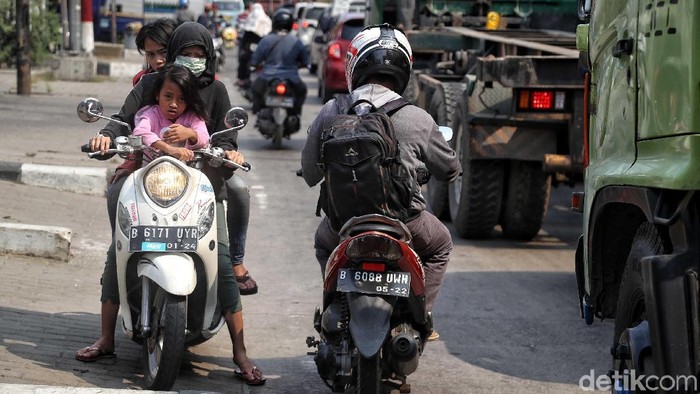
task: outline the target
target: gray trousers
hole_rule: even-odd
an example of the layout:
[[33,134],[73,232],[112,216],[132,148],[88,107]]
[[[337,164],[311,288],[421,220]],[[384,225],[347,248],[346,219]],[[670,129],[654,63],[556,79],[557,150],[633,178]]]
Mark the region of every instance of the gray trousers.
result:
[[[431,311],[439,291],[442,280],[446,271],[453,245],[450,233],[443,223],[432,214],[423,210],[420,215],[406,224],[411,233],[413,249],[420,258],[424,266],[426,294],[426,311]],[[315,236],[315,245],[316,257],[321,267],[322,275],[325,271],[326,264],[330,255],[340,241],[338,233],[331,228],[329,218],[324,217],[318,227]]]

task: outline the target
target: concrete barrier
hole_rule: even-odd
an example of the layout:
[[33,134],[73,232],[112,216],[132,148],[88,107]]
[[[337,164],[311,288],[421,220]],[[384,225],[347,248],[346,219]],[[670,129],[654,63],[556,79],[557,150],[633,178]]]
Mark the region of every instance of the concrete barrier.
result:
[[109,170],[104,168],[80,167],[67,167],[24,163],[21,168],[20,182],[29,185],[53,188],[60,190],[74,192],[83,194],[104,196],[106,192]]
[[70,229],[63,227],[59,227],[6,223],[0,223],[0,252],[34,256],[54,259],[67,262],[70,258],[70,249],[72,233]]

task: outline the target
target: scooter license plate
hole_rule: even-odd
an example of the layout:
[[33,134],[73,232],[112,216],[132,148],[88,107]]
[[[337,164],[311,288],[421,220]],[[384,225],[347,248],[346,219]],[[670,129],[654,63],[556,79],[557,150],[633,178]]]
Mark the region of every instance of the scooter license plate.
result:
[[146,251],[151,251],[162,252],[166,251],[173,252],[184,252],[196,250],[198,237],[197,232],[197,227],[167,227],[145,226],[133,226],[130,230],[129,252]]
[[291,108],[294,106],[294,101],[293,97],[283,96],[265,96],[265,105],[268,106]]
[[410,292],[410,273],[406,272],[372,272],[360,270],[342,269],[338,272],[337,290],[341,292],[357,292],[371,294],[399,296],[400,297],[408,297]]

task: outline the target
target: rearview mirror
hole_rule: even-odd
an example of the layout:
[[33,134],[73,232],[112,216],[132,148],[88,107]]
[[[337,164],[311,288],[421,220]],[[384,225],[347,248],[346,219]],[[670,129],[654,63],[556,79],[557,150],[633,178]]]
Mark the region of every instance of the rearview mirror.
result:
[[439,130],[441,134],[442,134],[446,141],[450,141],[452,139],[453,135],[453,131],[450,127],[444,126],[439,126]]
[[588,22],[590,19],[592,0],[578,0],[578,16],[580,20],[584,22]]
[[93,123],[100,119],[103,113],[103,106],[101,102],[97,99],[93,98],[87,98],[80,102],[77,108],[77,113],[79,118],[84,122],[89,123]]
[[246,110],[240,107],[233,107],[226,113],[224,121],[226,126],[229,128],[240,129],[246,125],[248,121],[248,114]]

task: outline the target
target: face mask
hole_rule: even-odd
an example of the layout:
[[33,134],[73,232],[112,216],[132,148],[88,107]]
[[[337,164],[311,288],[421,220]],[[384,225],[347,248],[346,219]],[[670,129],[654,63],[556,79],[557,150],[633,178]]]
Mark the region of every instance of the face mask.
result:
[[174,64],[183,66],[189,69],[197,78],[205,71],[206,67],[206,59],[200,58],[195,58],[183,56],[177,56]]

